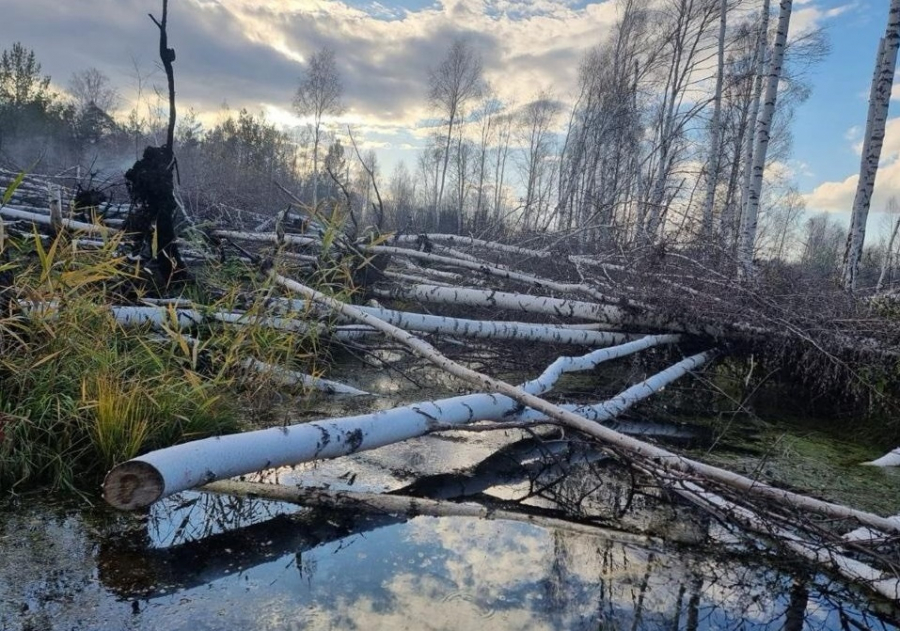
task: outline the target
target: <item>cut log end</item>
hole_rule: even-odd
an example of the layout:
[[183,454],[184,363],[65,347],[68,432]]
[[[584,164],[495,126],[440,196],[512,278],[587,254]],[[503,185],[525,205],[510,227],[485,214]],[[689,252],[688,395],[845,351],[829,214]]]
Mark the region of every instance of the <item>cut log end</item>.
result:
[[112,506],[121,510],[134,510],[149,506],[161,497],[165,486],[163,476],[155,467],[148,463],[138,460],[132,460],[116,466],[106,475],[103,484],[103,497]]

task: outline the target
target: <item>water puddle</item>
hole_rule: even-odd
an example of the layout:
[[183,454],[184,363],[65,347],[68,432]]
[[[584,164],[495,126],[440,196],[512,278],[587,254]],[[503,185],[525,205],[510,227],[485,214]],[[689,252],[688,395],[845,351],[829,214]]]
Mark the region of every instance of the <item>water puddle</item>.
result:
[[[314,487],[438,498],[471,498],[529,513],[526,521],[308,508],[256,499],[187,492],[160,502],[143,514],[115,513],[105,508],[23,498],[0,510],[0,630],[90,629],[94,630],[317,629],[471,629],[790,630],[900,629],[898,609],[752,541],[739,541],[707,516],[672,502],[651,486],[641,485],[617,464],[560,432],[510,430],[475,433],[460,431],[428,436],[345,458],[264,472],[253,479]],[[708,429],[661,424],[632,417],[621,426],[659,441],[702,447],[715,439]],[[293,420],[373,409],[369,401],[319,401],[285,414]],[[400,388],[388,379],[392,397],[379,397],[374,407],[446,395],[448,384],[442,382],[431,392]],[[353,384],[373,389],[379,377]]]

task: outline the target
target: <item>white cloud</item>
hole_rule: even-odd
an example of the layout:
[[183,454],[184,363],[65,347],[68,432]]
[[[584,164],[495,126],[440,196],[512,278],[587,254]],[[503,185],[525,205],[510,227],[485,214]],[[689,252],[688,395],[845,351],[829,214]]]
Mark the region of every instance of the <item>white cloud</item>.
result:
[[803,34],[821,27],[828,21],[844,14],[858,7],[858,2],[852,2],[825,9],[816,5],[816,0],[806,0],[808,1],[795,3],[803,6],[798,10],[795,9],[792,13],[790,31],[792,36]]
[[426,100],[428,67],[436,65],[454,37],[465,36],[484,57],[485,75],[495,85],[502,99],[521,102],[531,98],[539,87],[550,87],[567,93],[575,88],[578,64],[583,53],[601,40],[617,16],[613,1],[593,2],[577,10],[565,2],[542,0],[445,0],[429,8],[392,14],[390,19],[382,19],[383,12],[368,12],[337,1],[316,0],[300,2],[232,0],[219,3],[219,9],[228,13],[251,42],[268,47],[292,62],[303,60],[322,44],[334,47],[348,92],[348,104],[351,111],[409,128],[427,115]]
[[[877,175],[871,205],[873,211],[883,208],[891,196],[900,196],[900,117],[888,120],[881,156],[881,162]],[[839,181],[829,181],[821,183],[810,193],[804,196],[810,211],[843,212],[851,210],[858,180],[858,174],[854,173]],[[862,142],[857,142],[853,147],[857,154],[861,154]]]

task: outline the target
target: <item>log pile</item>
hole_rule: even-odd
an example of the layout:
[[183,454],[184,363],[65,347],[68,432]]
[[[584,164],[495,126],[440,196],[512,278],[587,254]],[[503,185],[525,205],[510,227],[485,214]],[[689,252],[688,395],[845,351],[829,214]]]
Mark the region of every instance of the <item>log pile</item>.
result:
[[[623,461],[664,488],[733,524],[895,600],[900,599],[900,573],[880,546],[900,535],[898,521],[809,497],[694,460],[603,425],[673,381],[740,347],[761,348],[775,344],[800,357],[815,352],[837,372],[853,372],[853,359],[863,355],[887,362],[900,356],[900,333],[870,317],[859,332],[845,322],[823,322],[809,307],[789,309],[750,284],[736,285],[730,277],[681,253],[651,254],[639,262],[588,256],[564,256],[551,250],[440,235],[349,238],[319,214],[298,207],[255,224],[259,230],[237,230],[225,223],[209,231],[207,244],[192,242],[185,252],[196,250],[195,262],[227,253],[258,265],[260,273],[283,291],[269,302],[272,314],[216,313],[199,304],[115,306],[117,319],[145,322],[170,318],[187,334],[198,319],[209,318],[239,326],[248,320],[274,327],[319,327],[334,340],[351,339],[359,345],[372,336],[384,336],[469,385],[471,394],[374,413],[197,441],[146,454],[112,469],[104,485],[104,496],[114,507],[138,509],[176,492],[263,469],[371,449],[428,432],[485,420],[501,426],[541,423],[559,424],[591,438],[599,449]],[[421,336],[437,339],[481,339],[602,348],[577,357],[560,357],[535,378],[517,387],[453,361]],[[661,345],[692,349],[665,370],[607,400],[586,405],[557,405],[544,398],[564,372],[591,369],[599,363]],[[6,234],[68,230],[102,239],[121,229],[121,206],[90,214],[92,222],[75,220],[71,192],[61,189],[42,207],[34,177],[0,209]],[[288,367],[265,365],[250,358],[245,366],[290,382],[321,383],[324,392],[365,396],[358,388],[295,374]],[[359,303],[372,297],[407,305],[446,305],[446,315],[423,314],[375,305],[355,305],[332,297],[318,289],[341,286]],[[863,542],[841,534],[861,525],[878,535]],[[846,303],[838,315],[858,314]],[[471,318],[472,313],[491,314],[488,318]]]

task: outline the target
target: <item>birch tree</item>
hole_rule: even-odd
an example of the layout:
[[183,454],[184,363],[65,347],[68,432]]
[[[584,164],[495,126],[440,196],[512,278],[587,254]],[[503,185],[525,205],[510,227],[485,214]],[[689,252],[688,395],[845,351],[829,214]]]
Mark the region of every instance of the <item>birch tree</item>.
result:
[[701,232],[705,238],[711,239],[713,230],[713,211],[717,183],[719,178],[721,147],[721,117],[723,80],[725,71],[725,40],[727,21],[727,0],[721,0],[719,10],[720,14],[717,59],[717,69],[715,91],[713,99],[714,107],[711,124],[710,147],[710,155],[707,170],[707,189],[703,212]]
[[664,63],[663,89],[660,101],[655,109],[653,139],[654,146],[648,168],[648,185],[640,212],[638,224],[638,236],[641,241],[654,241],[659,237],[665,226],[669,204],[678,191],[672,187],[672,175],[679,161],[683,160],[686,126],[702,109],[704,105],[692,103],[689,94],[697,78],[695,72],[706,54],[709,30],[718,11],[718,1],[670,0],[664,7],[658,18],[663,25],[670,25],[663,35],[661,59]]
[[496,118],[502,109],[502,105],[496,96],[490,85],[486,84],[483,93],[483,100],[477,116],[481,124],[480,135],[480,141],[477,154],[478,164],[478,182],[476,190],[476,199],[474,211],[473,225],[476,231],[483,229],[487,223],[487,206],[485,198],[485,190],[487,179],[487,160],[490,144],[496,132]]
[[865,238],[866,223],[883,143],[896,64],[897,52],[900,47],[900,0],[892,0],[889,12],[887,30],[879,45],[870,93],[868,114],[858,182],[854,200],[842,271],[842,282],[845,289],[852,291],[856,288],[857,275]]
[[334,51],[328,48],[322,48],[310,58],[306,74],[297,91],[294,100],[294,108],[300,116],[312,117],[313,151],[313,171],[312,175],[313,207],[317,206],[318,198],[318,178],[319,174],[318,161],[324,117],[328,115],[339,115],[345,110],[341,98],[343,90],[336,64]]
[[[656,64],[655,56],[660,48],[653,43],[650,25],[651,10],[631,0],[622,3],[621,16],[612,33],[609,41],[590,52],[583,61],[579,73],[580,93],[571,116],[560,160],[557,212],[561,219],[560,226],[566,230],[581,225],[585,242],[600,239],[600,245],[609,245],[610,229],[617,207],[625,215],[635,195],[641,167],[641,150],[643,131],[643,116],[638,95]],[[588,227],[597,225],[607,226],[603,229]],[[649,93],[654,91],[651,86],[646,86]]]
[[523,226],[525,230],[534,228],[542,209],[540,190],[541,183],[546,177],[547,161],[554,153],[554,138],[552,130],[554,121],[561,109],[560,104],[546,92],[542,92],[536,99],[525,105],[519,113],[517,131],[517,143],[522,147],[521,166],[525,193],[523,215]]
[[[764,0],[760,16],[760,22],[757,34],[757,45],[754,57],[756,64],[756,74],[748,119],[750,126],[743,149],[743,165],[738,224],[742,222],[752,178],[752,171],[756,134],[756,122],[759,117],[760,106],[762,98],[764,75],[768,52],[768,29],[770,13],[770,0]],[[732,226],[726,225],[723,218],[722,232],[728,235],[730,231],[726,232]],[[734,217],[729,217],[730,222],[734,223]],[[738,227],[738,236],[740,233],[740,227]]]
[[881,292],[883,288],[889,271],[892,267],[894,255],[894,248],[897,237],[900,230],[900,206],[897,201],[896,197],[891,197],[888,203],[887,212],[888,217],[893,219],[893,228],[889,228],[890,233],[885,251],[881,269],[875,290],[876,294]]
[[68,87],[70,93],[76,102],[76,106],[79,112],[86,112],[91,105],[108,114],[117,107],[120,101],[120,96],[117,90],[111,85],[109,77],[96,68],[91,67],[87,69],[73,73],[70,79]]
[[497,133],[497,143],[494,166],[494,193],[493,206],[494,222],[498,224],[502,220],[502,216],[505,198],[505,183],[507,160],[509,155],[514,117],[510,114],[502,114],[497,117],[496,125]]
[[447,127],[443,153],[443,161],[436,202],[436,207],[442,204],[452,141],[455,127],[461,124],[465,107],[471,101],[481,95],[482,85],[482,62],[480,57],[465,40],[458,39],[453,42],[447,55],[439,65],[431,70],[429,76],[429,99],[432,104],[443,116],[446,121]]
[[752,275],[753,258],[763,178],[771,126],[776,104],[792,10],[792,0],[781,0],[777,30],[767,71],[765,95],[756,125],[750,182],[746,194],[747,203],[741,218],[738,252],[739,273],[744,277]]
[[768,9],[764,7],[764,18],[752,24],[744,24],[739,27],[732,47],[733,55],[729,59],[722,97],[722,134],[720,164],[728,165],[727,183],[722,201],[717,230],[723,246],[727,248],[733,247],[737,241],[738,228],[746,190],[749,185],[750,162],[752,155],[753,137],[762,91],[762,79],[764,74],[766,46],[763,42],[764,36],[759,21],[768,22]]

